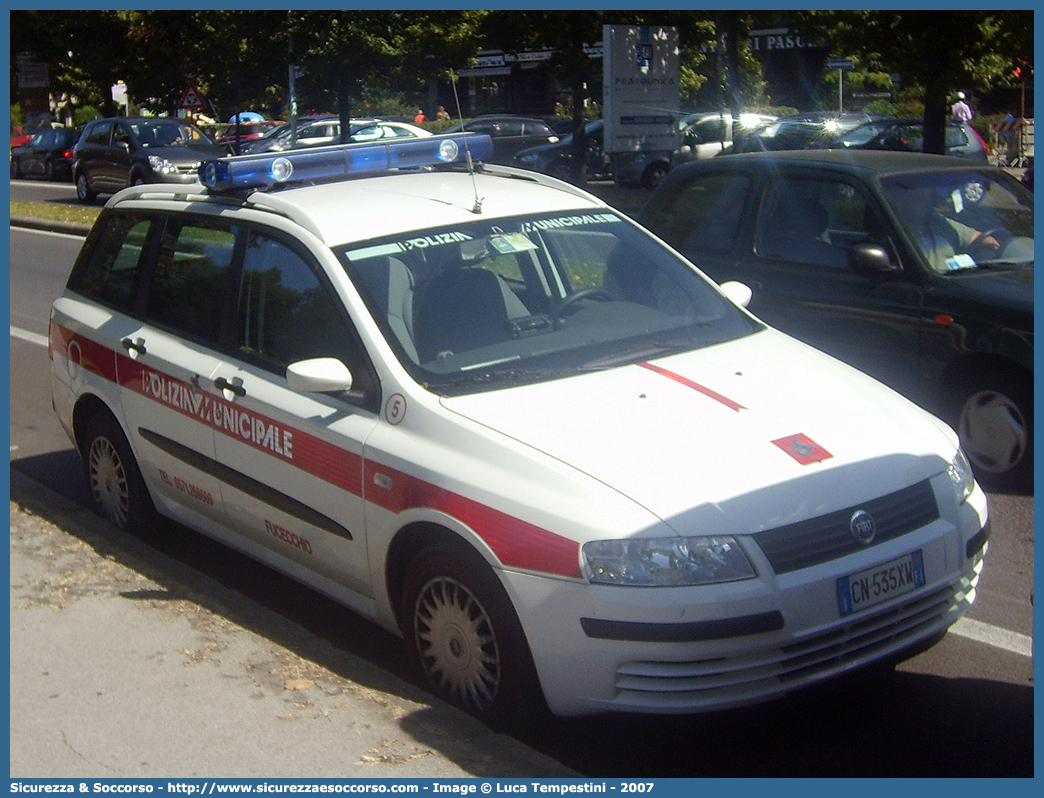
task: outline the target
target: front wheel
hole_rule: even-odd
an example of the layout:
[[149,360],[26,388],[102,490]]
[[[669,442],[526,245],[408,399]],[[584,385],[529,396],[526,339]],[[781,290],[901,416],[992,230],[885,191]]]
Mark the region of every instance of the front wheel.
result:
[[1020,490],[1028,486],[1032,479],[1033,449],[1033,417],[1032,390],[1027,380],[1003,370],[994,368],[981,370],[962,381],[955,392],[949,413],[978,480],[986,487],[1008,490]]
[[663,181],[669,171],[669,166],[664,163],[654,163],[645,170],[641,179],[641,183],[644,188],[651,190],[657,188]]
[[145,531],[155,512],[145,483],[126,438],[116,421],[106,413],[98,413],[85,426],[81,442],[81,454],[92,510],[121,530],[140,533]]
[[400,611],[400,624],[411,660],[423,679],[425,686],[438,696],[491,725],[509,719],[515,722],[534,717],[534,709],[544,706],[527,640],[506,592],[487,563],[467,545],[455,544],[435,544],[417,553],[407,570]]

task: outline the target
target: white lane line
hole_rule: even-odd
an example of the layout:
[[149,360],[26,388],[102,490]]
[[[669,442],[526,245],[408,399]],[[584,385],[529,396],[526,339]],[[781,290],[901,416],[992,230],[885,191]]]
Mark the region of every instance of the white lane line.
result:
[[1033,654],[1032,645],[1033,641],[1032,637],[968,618],[963,616],[950,628],[948,632],[1017,654],[1032,658]]
[[[949,629],[950,633],[970,639],[1024,656],[1032,657],[1032,637],[968,618],[963,617]],[[12,325],[10,329],[11,336],[44,346],[48,346],[48,339],[44,336],[17,328]]]
[[42,335],[21,329],[11,325],[10,328],[10,336],[43,346],[48,346],[48,341],[47,337]]

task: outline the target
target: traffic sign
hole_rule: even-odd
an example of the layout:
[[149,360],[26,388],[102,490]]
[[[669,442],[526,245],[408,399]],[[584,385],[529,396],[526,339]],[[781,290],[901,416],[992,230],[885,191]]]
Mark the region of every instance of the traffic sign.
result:
[[184,93],[179,103],[179,108],[189,110],[199,110],[205,107],[204,102],[198,90],[195,86],[189,86]]
[[854,61],[851,59],[828,59],[825,64],[827,69],[850,70],[854,68]]

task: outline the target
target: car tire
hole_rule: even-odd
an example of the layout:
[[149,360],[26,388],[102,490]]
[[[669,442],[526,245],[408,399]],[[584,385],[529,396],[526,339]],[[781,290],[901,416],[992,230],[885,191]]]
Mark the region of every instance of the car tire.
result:
[[948,418],[960,437],[962,447],[971,464],[977,480],[987,488],[1022,491],[1032,483],[1033,459],[1033,395],[1030,380],[1003,368],[987,367],[965,377],[958,383],[949,407]]
[[563,158],[552,163],[548,170],[548,175],[562,181],[571,182],[574,178],[572,162]]
[[647,189],[652,190],[658,187],[663,181],[670,169],[669,165],[663,162],[659,162],[650,165],[644,172],[641,179],[641,185]]
[[91,189],[89,181],[84,172],[79,172],[75,177],[77,196],[80,201],[85,204],[93,204],[97,197],[97,193]]
[[11,158],[11,179],[22,179],[22,174],[20,164],[17,159]]
[[529,647],[511,601],[492,569],[475,551],[462,543],[436,543],[421,550],[407,567],[400,609],[400,623],[409,656],[422,684],[434,694],[492,726],[497,727],[509,720],[515,726],[537,719],[546,710]]
[[49,158],[45,160],[44,173],[44,179],[48,181],[53,181],[55,178],[55,173],[53,161]]
[[141,534],[149,531],[155,520],[155,510],[143,478],[128,442],[119,425],[111,415],[100,411],[86,423],[81,440],[81,455],[91,508],[100,516],[121,530]]

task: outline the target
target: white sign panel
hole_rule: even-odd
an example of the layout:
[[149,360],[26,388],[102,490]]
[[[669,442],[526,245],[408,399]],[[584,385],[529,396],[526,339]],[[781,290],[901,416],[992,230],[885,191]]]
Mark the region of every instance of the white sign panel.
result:
[[676,149],[681,144],[677,122],[680,116],[679,81],[679,54],[677,29],[672,27],[604,25],[603,36],[605,150],[611,152],[632,152]]

